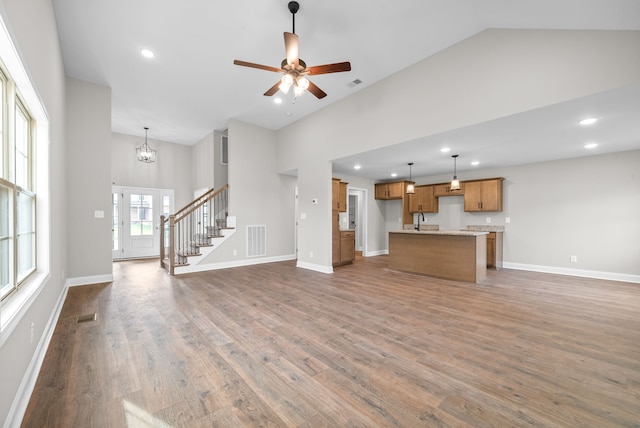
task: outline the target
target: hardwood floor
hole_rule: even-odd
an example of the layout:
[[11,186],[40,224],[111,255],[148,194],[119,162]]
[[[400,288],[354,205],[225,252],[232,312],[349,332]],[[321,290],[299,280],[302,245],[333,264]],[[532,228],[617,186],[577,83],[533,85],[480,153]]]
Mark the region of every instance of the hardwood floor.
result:
[[[575,427],[640,427],[640,285],[512,270],[489,271],[487,281],[480,285],[435,279],[387,270],[387,256],[360,259],[327,275],[296,268],[293,261],[170,277],[153,261],[114,263],[115,282],[70,289],[22,425],[26,427],[242,427],[247,426],[298,427],[397,426],[513,427],[518,426]],[[76,323],[77,316],[97,312],[97,321]]]

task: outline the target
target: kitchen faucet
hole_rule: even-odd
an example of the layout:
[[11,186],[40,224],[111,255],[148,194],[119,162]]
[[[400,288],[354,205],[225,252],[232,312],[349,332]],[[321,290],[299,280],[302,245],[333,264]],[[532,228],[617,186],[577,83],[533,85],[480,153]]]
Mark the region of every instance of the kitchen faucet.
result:
[[418,220],[417,225],[413,228],[418,231],[420,230],[420,217],[422,217],[422,221],[425,221],[424,216],[424,215],[422,212],[418,214]]

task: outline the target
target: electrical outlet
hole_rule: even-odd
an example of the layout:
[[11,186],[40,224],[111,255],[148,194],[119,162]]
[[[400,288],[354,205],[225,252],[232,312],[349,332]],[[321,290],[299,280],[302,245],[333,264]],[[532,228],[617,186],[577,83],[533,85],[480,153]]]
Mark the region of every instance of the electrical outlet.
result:
[[510,223],[510,217],[505,217],[505,223],[508,224]]
[[491,217],[486,217],[486,223],[491,223]]
[[573,263],[577,263],[577,256],[573,255],[571,256],[570,257],[570,262]]
[[309,253],[309,257],[312,258],[314,257],[313,253],[311,250]]
[[233,252],[233,256],[237,256],[237,254],[238,254],[236,249],[234,249]]

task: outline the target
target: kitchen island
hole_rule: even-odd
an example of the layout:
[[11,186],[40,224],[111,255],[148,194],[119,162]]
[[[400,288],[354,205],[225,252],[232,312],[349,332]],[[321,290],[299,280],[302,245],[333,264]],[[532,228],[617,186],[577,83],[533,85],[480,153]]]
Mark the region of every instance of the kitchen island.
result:
[[487,261],[487,231],[459,231],[455,230],[431,231],[401,230],[389,232],[389,268],[402,271],[427,275],[440,278],[479,283],[486,279]]

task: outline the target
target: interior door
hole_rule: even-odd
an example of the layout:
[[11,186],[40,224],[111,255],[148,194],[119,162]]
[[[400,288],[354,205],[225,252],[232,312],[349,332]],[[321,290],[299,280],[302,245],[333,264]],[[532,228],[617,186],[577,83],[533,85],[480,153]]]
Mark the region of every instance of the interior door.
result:
[[112,191],[113,217],[112,227],[113,233],[113,240],[112,253],[114,259],[124,259],[158,257],[160,250],[160,214],[169,215],[173,208],[173,190],[120,187]]

